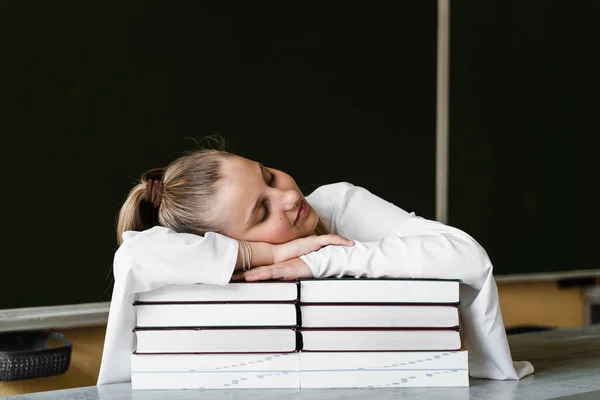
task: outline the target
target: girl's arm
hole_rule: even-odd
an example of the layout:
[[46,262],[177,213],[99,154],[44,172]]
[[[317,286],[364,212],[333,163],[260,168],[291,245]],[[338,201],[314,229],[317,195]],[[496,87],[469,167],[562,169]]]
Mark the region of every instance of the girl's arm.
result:
[[[115,281],[126,281],[128,293],[139,293],[157,289],[165,285],[202,283],[209,284],[225,285],[232,279],[232,272],[241,270],[243,264],[242,249],[238,241],[217,233],[209,232],[203,236],[175,232],[167,228],[157,226],[148,230],[140,232],[128,231],[123,234],[124,242],[115,254],[114,265]],[[253,267],[273,264],[303,255],[328,245],[352,245],[352,241],[336,235],[326,235],[301,238],[286,243],[275,245],[263,242],[248,242],[252,252],[251,263]]]
[[351,247],[330,246],[300,257],[309,267],[314,277],[328,277],[332,276],[430,278],[459,278],[465,283],[478,288],[481,283],[481,278],[487,273],[486,269],[492,266],[485,251],[475,240],[460,230],[418,217],[412,216],[402,231],[384,237],[376,241],[366,242],[355,242],[355,246]]
[[[407,212],[364,189],[347,183],[340,183],[326,186],[315,198],[319,204],[327,200],[334,205],[327,206],[330,211],[329,224],[339,234],[355,240],[355,247],[329,246],[300,257],[309,267],[314,277],[347,276],[363,277],[460,278],[465,283],[477,286],[481,286],[481,279],[487,272],[487,267],[491,268],[491,264],[485,251],[472,237],[460,230],[435,221],[427,220]],[[316,204],[316,210],[327,208]]]

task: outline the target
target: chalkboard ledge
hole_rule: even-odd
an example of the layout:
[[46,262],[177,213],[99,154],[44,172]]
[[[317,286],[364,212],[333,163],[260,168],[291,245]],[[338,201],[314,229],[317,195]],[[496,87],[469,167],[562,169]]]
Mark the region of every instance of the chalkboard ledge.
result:
[[110,302],[100,302],[96,303],[92,303],[52,306],[9,309],[0,310],[0,332],[32,330],[39,329],[53,329],[98,326],[103,326],[107,325]]
[[524,274],[508,274],[494,275],[495,280],[498,284],[511,283],[544,282],[545,281],[557,281],[565,279],[597,278],[600,278],[600,270],[573,270],[571,271],[567,271]]

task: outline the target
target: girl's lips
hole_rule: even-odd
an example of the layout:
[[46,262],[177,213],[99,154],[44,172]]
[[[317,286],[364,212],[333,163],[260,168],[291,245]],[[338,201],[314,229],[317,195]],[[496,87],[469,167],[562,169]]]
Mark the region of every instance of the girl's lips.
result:
[[306,201],[303,198],[299,207],[297,216],[294,224],[296,224],[303,219],[306,215],[308,210],[308,206]]

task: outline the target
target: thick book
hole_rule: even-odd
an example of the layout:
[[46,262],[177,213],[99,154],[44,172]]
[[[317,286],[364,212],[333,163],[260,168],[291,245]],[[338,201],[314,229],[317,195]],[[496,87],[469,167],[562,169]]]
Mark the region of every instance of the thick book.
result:
[[458,329],[368,329],[359,328],[341,329],[301,328],[302,350],[307,351],[448,351],[461,349],[461,337]]
[[222,389],[273,388],[299,388],[299,358],[297,353],[227,354],[138,354],[134,353],[131,357],[131,379],[132,389]]
[[295,281],[291,282],[271,281],[266,281],[262,282],[236,282],[230,283],[224,286],[205,284],[181,285],[170,285],[148,292],[140,293],[137,300],[138,303],[149,303],[210,302],[221,301],[225,302],[242,301],[296,301],[298,298],[298,283]]
[[469,386],[467,351],[454,352],[343,352],[337,353],[313,352],[245,354],[183,354],[179,355],[161,354],[131,354],[131,379],[132,389],[211,389],[284,388],[355,388],[378,387],[432,387]]
[[349,327],[391,327],[404,328],[408,327],[415,328],[451,328],[459,326],[459,318],[458,307],[453,305],[441,305],[381,304],[377,305],[355,304],[318,304],[304,304],[300,306],[302,327],[328,328]]
[[241,329],[233,328],[229,329],[177,328],[151,329],[138,328],[134,330],[137,341],[136,350],[137,354],[146,353],[239,353],[292,352],[296,351],[297,340],[296,338],[297,332],[293,329],[256,328],[252,329],[245,328]]
[[239,327],[294,327],[298,324],[296,304],[280,302],[276,303],[257,302],[229,303],[214,302],[216,303],[193,303],[159,304],[134,303],[136,310],[137,318],[136,323],[137,327],[149,328],[164,327]]
[[386,278],[311,278],[309,279],[299,279],[300,303],[392,303],[459,304],[459,286],[460,280],[432,279]]
[[468,365],[468,354],[466,350],[458,351],[424,352],[300,352],[300,380],[301,388],[354,388],[377,387],[426,387],[469,386]]

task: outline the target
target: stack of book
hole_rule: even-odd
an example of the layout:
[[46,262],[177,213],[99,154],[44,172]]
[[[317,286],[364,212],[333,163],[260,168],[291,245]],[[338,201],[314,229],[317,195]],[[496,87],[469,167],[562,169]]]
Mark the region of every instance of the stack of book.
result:
[[135,329],[136,347],[131,362],[133,388],[154,389],[217,388],[298,388],[299,376],[299,361],[297,356],[298,298],[297,284],[293,282],[232,283],[226,286],[206,285],[191,285],[169,286],[150,292],[142,293],[134,304],[137,320]]
[[209,285],[170,286],[141,294],[135,304],[137,314],[136,349],[132,356],[132,388],[137,389],[239,388],[320,388],[365,387],[468,386],[467,352],[461,348],[458,308],[458,280],[337,278],[303,279],[293,282],[275,282],[232,283],[224,287]]
[[459,300],[459,281],[441,280],[373,279],[326,279],[300,280],[300,296],[301,326],[300,379],[302,388],[382,387],[409,386],[468,386],[468,367],[467,352],[461,349],[461,340],[458,308]]

